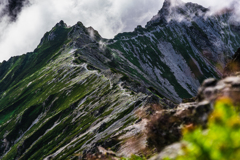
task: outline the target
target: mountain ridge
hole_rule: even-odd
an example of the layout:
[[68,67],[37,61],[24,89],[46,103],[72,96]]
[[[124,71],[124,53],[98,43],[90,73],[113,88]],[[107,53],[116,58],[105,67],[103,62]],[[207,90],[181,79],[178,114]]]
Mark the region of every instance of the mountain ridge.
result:
[[[164,18],[157,19],[148,23],[146,28],[138,26],[134,32],[130,32],[118,34],[114,39],[109,42],[109,47],[120,51],[122,52],[116,55],[127,57],[128,63],[132,63],[132,66],[141,69],[140,71],[136,71],[135,77],[145,76],[141,80],[150,82],[159,92],[163,92],[165,96],[174,101],[179,102],[181,99],[196,95],[198,87],[203,80],[209,77],[213,77],[217,78],[222,76],[221,72],[228,60],[232,56],[239,45],[239,32],[229,23],[229,17],[227,14],[221,15],[215,15],[204,17],[204,15],[198,14],[190,14],[185,15],[186,18],[179,20],[177,16],[176,8],[184,10],[188,6],[195,6],[205,11],[206,9],[198,5],[190,3],[184,3],[180,6],[174,6],[173,9],[174,16],[167,20]],[[164,9],[160,10],[159,13],[170,9],[170,1],[165,1],[163,6]],[[160,82],[164,82],[169,85],[168,89]],[[158,62],[159,64],[152,65],[152,62]],[[184,61],[184,64],[177,64]],[[157,59],[152,59],[154,55]],[[150,77],[152,79],[143,80]],[[127,72],[127,66],[124,70]],[[159,66],[163,65],[164,69]],[[169,47],[166,51],[165,47]],[[177,75],[177,73],[181,73],[181,75]],[[168,82],[170,78],[172,82]],[[188,76],[188,79],[183,78]],[[159,59],[156,57],[163,57]],[[134,76],[131,72],[130,75]],[[170,50],[170,53],[166,53]],[[171,58],[168,56],[174,56]],[[138,72],[140,73],[136,76]]]
[[[80,22],[69,28],[62,20],[58,23],[48,32],[44,35],[36,49],[30,53],[12,58],[0,64],[0,155],[2,159],[77,159],[81,154],[85,156],[89,153],[94,153],[98,146],[110,148],[120,154],[126,154],[120,151],[121,147],[127,145],[127,138],[143,134],[141,128],[145,127],[145,119],[161,109],[175,112],[176,104],[181,102],[183,98],[190,98],[197,95],[198,88],[204,79],[210,77],[221,78],[219,71],[224,66],[234,50],[240,46],[240,33],[239,26],[233,26],[229,23],[229,17],[225,15],[212,16],[206,19],[199,14],[182,21],[172,19],[163,23],[154,23],[144,28],[139,26],[132,32],[118,34],[112,39],[105,39],[95,30],[91,27],[86,27]],[[147,140],[143,138],[141,142],[147,146]]]

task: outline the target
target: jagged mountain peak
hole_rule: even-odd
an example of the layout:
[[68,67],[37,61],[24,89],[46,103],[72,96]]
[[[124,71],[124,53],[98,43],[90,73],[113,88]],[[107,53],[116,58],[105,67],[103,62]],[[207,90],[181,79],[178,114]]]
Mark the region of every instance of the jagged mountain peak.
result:
[[62,20],[56,24],[49,32],[45,33],[45,34],[41,40],[40,45],[39,43],[38,48],[44,45],[45,44],[55,43],[55,42],[60,40],[62,38],[63,32],[70,31],[64,36],[67,36],[63,38],[72,39],[78,39],[78,43],[82,38],[82,42],[86,42],[85,41],[89,42],[89,40],[94,41],[100,41],[102,38],[98,32],[93,28],[91,26],[89,27],[84,26],[82,22],[79,21],[74,25],[70,27],[68,27],[66,23]]
[[62,20],[56,24],[49,32],[46,32],[40,42],[40,43],[37,48],[38,48],[44,45],[44,44],[48,44],[49,42],[52,43],[56,43],[54,42],[58,41],[63,38],[62,36],[63,34],[61,33],[66,31],[65,30],[69,29],[67,28],[67,24]]
[[[143,79],[151,77],[152,83],[159,82],[155,86],[162,89],[160,92],[164,92],[164,95],[174,98],[176,102],[180,101],[178,95],[188,97],[196,94],[199,85],[206,77],[214,77],[218,78],[222,76],[222,72],[218,71],[223,69],[228,59],[239,46],[240,38],[233,35],[239,35],[240,31],[238,25],[234,25],[229,24],[229,17],[223,15],[219,16],[212,15],[209,9],[195,3],[186,3],[174,0],[166,0],[163,5],[162,9],[150,20],[145,28],[139,26],[132,32],[118,34],[110,44],[110,47],[120,50],[122,52],[119,57],[124,54],[126,55],[128,64],[131,62],[134,68],[141,68],[137,75],[143,75],[142,71],[146,74]],[[164,80],[168,80],[173,84],[173,88],[164,88],[167,83],[170,86],[169,82]],[[178,90],[181,85],[186,91],[184,95],[182,91]],[[125,68],[127,73],[129,65]],[[169,73],[173,73],[170,77]],[[171,95],[167,95],[171,91]]]
[[182,5],[185,3],[183,1],[179,0],[165,0],[163,4],[163,8],[173,6],[177,6]]
[[67,27],[67,25],[63,20],[59,20],[61,21],[54,26],[56,27]]
[[169,21],[174,20],[185,19],[189,19],[191,16],[191,19],[196,16],[203,16],[210,10],[198,4],[190,2],[186,3],[180,0],[181,1],[175,0],[165,0],[163,4],[163,7],[159,10],[158,14],[153,17],[147,24],[146,27],[148,27],[152,25],[153,24],[167,24]]

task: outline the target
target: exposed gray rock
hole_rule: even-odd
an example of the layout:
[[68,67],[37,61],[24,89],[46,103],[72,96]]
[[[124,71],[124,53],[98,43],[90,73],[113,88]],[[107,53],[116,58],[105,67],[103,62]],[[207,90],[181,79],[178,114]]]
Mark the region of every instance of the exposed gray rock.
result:
[[175,143],[171,145],[166,147],[161,153],[154,156],[149,159],[150,160],[161,160],[167,157],[171,159],[172,159],[176,158],[179,154],[179,152],[181,149],[183,144],[181,143]]
[[136,79],[140,82],[155,88],[161,95],[179,104],[184,99],[196,96],[200,85],[205,79],[213,77],[217,79],[223,77],[220,71],[224,68],[226,64],[240,45],[240,36],[239,23],[232,22],[231,11],[216,15],[211,14],[210,10],[194,3],[185,3],[178,0],[165,0],[162,9],[147,24],[145,28],[137,27],[134,32],[124,33],[119,34],[112,40],[108,41],[107,46],[113,49],[113,54],[120,63],[118,67],[121,71]]
[[[206,80],[203,84],[199,89],[198,97],[198,101],[206,100],[212,102],[210,103],[214,103],[216,99],[220,98],[221,97],[227,97],[232,99],[236,104],[240,102],[239,97],[238,99],[240,92],[240,77],[236,76],[231,76],[233,77],[228,77],[217,82],[217,81],[212,79],[210,80]],[[206,87],[206,84],[210,84],[208,85]],[[215,83],[212,83],[213,81]],[[210,81],[211,83],[209,83]]]

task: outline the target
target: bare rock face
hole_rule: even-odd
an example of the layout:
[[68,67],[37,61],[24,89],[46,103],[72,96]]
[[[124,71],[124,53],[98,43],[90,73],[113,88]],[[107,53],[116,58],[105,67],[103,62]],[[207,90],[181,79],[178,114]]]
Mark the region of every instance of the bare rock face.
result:
[[218,81],[211,79],[206,80],[200,88],[199,90],[198,99],[200,101],[204,101],[202,100],[209,101],[210,103],[214,103],[218,98],[222,97],[226,97],[232,99],[232,100],[235,104],[239,104],[240,100],[240,96],[239,98],[240,92],[240,77],[238,76],[230,76],[232,77],[228,77],[219,81]]
[[228,11],[217,15],[212,15],[209,9],[194,3],[185,3],[178,0],[165,0],[161,9],[147,24],[144,28],[139,26],[132,32],[123,33],[116,35],[114,39],[108,41],[107,46],[113,49],[114,55],[122,59],[119,63],[119,69],[130,76],[147,85],[149,84],[165,97],[176,103],[180,103],[184,99],[196,96],[198,92],[198,88],[205,79],[212,77],[217,79],[222,77],[222,70],[240,45],[240,32],[239,23],[230,21],[232,12]]
[[205,8],[202,6],[195,3],[190,3],[192,2],[186,3],[182,2],[184,1],[178,0],[165,0],[163,4],[163,7],[159,10],[158,14],[153,17],[147,24],[146,27],[150,27],[151,25],[160,24],[166,24],[172,19],[176,18],[176,16],[186,16],[186,18],[190,15],[198,16],[201,15],[201,16],[206,14],[209,10],[210,9]]

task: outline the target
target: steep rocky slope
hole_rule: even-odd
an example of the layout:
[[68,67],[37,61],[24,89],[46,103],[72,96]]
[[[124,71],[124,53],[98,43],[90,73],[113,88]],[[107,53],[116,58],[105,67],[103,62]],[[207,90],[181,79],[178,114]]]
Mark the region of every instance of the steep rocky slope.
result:
[[[0,153],[1,159],[72,159],[83,156],[87,153],[94,153],[99,146],[110,148],[120,155],[128,155],[137,152],[139,148],[135,150],[128,150],[126,139],[141,134],[146,124],[143,114],[148,117],[155,112],[163,109],[172,116],[182,109],[170,111],[177,106],[173,102],[179,102],[184,98],[189,98],[197,93],[197,88],[206,77],[220,77],[218,64],[224,66],[228,57],[233,54],[233,50],[239,46],[239,29],[229,21],[230,13],[212,16],[207,15],[208,10],[198,5],[190,3],[182,3],[177,6],[171,5],[171,1],[166,0],[163,7],[155,17],[143,28],[139,26],[131,33],[123,33],[110,40],[104,39],[91,27],[87,28],[80,22],[69,28],[62,20],[45,34],[37,48],[32,52],[21,56],[13,57],[8,61],[0,62]],[[147,139],[143,137],[140,142],[141,146],[147,146]]]
[[109,46],[114,49],[116,49],[115,53],[117,57],[121,59],[121,69],[125,72],[136,78],[141,80],[147,84],[154,86],[160,93],[172,100],[178,102],[182,99],[196,95],[198,87],[203,80],[209,77],[213,77],[217,78],[221,77],[221,72],[227,61],[234,53],[240,45],[240,31],[236,24],[231,21],[231,15],[234,13],[228,12],[216,15],[211,15],[208,9],[196,4],[190,3],[184,3],[180,1],[172,0],[166,0],[163,5],[163,7],[156,16],[153,17],[151,21],[148,22],[145,28],[138,26],[134,32],[124,33],[118,34],[114,39],[109,41]]

